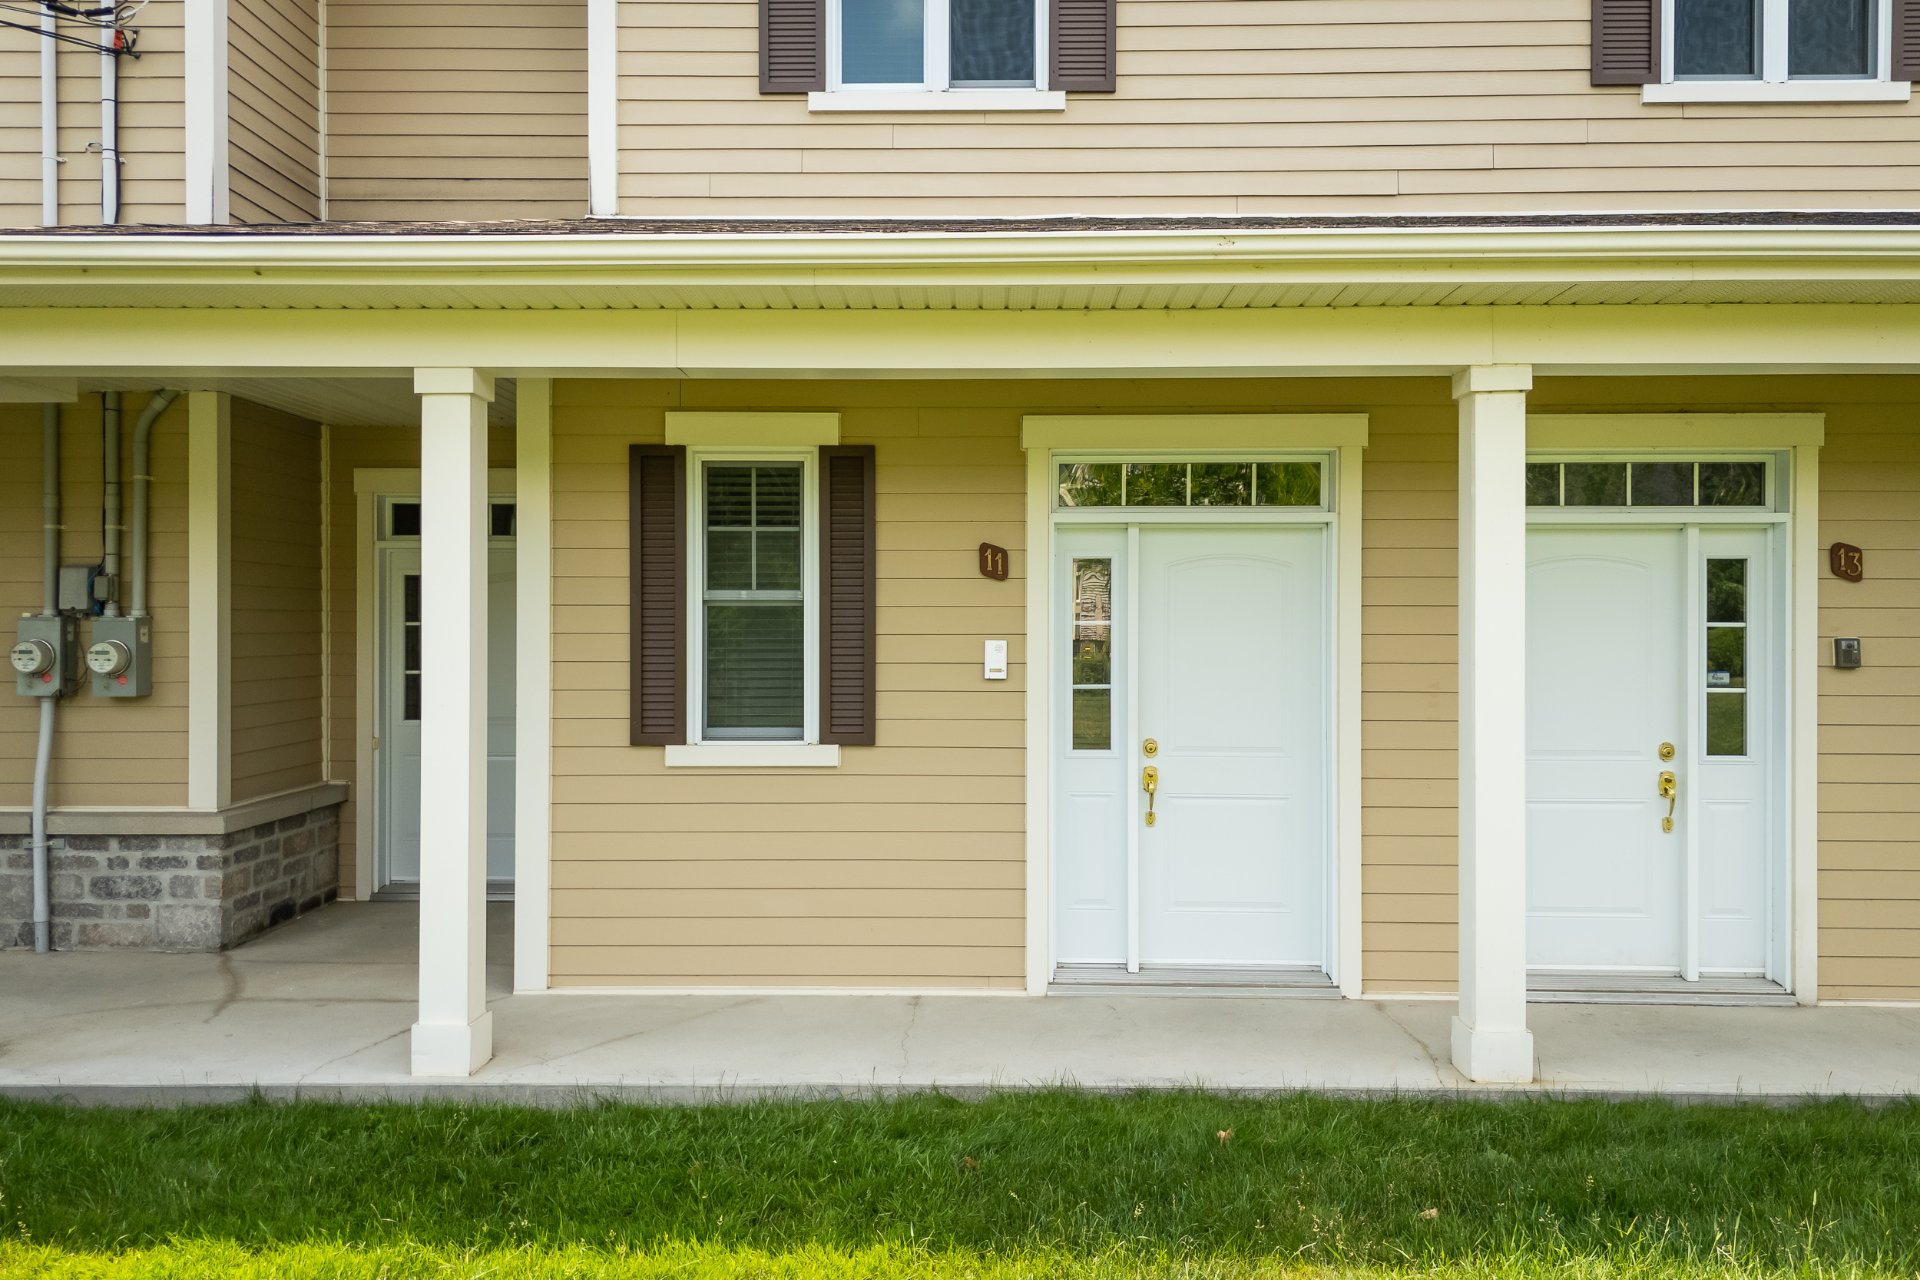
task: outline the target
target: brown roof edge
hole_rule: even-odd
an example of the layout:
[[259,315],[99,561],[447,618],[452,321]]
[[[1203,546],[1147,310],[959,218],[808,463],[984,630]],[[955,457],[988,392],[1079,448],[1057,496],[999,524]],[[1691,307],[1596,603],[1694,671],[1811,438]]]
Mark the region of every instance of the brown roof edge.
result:
[[1887,228],[1920,227],[1920,210],[1886,211],[1770,211],[1564,214],[1471,214],[1422,216],[1134,217],[931,218],[703,219],[597,218],[468,222],[329,222],[241,225],[81,225],[46,228],[0,228],[0,237],[53,236],[78,239],[144,237],[211,239],[494,236],[501,237],[630,236],[637,237],[1000,234],[1141,233],[1165,232],[1220,233],[1301,230],[1641,229],[1766,227]]

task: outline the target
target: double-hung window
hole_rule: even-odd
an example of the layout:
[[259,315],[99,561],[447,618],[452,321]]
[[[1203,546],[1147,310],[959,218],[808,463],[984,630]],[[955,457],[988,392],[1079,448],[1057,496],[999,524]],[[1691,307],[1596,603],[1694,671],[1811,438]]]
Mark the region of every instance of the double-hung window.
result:
[[1891,80],[1893,0],[1662,0],[1663,75],[1645,91],[1649,101],[1870,100],[1909,95],[1909,85]]
[[832,87],[845,89],[923,91],[1044,88],[1044,12],[1039,0],[829,0],[836,71]]

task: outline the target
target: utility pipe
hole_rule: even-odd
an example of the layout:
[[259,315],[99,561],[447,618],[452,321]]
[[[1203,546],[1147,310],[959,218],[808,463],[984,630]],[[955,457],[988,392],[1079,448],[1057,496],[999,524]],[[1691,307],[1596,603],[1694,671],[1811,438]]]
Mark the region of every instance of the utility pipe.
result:
[[57,81],[58,49],[55,12],[43,7],[40,16],[40,91],[42,180],[41,185],[41,219],[44,226],[52,227],[61,224],[58,189],[60,158],[59,154]]
[[135,618],[147,616],[147,553],[150,489],[152,480],[150,463],[152,430],[157,420],[180,394],[176,390],[162,389],[150,398],[137,421],[134,433],[131,550],[129,570],[131,585],[129,614]]
[[118,97],[117,66],[120,31],[115,27],[105,30],[100,56],[101,180],[100,196],[102,225],[118,224],[120,213],[120,180],[118,138]]
[[103,543],[102,570],[107,579],[109,593],[102,612],[108,616],[119,616],[119,582],[121,567],[121,543],[124,530],[121,492],[122,454],[121,418],[122,414],[122,394],[117,391],[102,392],[103,444]]
[[[44,954],[51,949],[50,856],[47,815],[51,748],[54,733],[57,697],[51,696],[40,699],[39,726],[31,800],[32,923],[35,952]],[[58,613],[58,583],[60,544],[60,410],[56,404],[45,404],[42,409],[43,437],[43,615],[54,616]]]

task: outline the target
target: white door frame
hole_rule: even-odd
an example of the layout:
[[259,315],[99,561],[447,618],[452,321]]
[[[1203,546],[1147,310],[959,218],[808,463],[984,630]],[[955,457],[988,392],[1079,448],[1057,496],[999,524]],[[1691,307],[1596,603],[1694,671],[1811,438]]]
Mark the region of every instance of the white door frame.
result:
[[[356,508],[355,607],[355,754],[353,792],[355,804],[355,872],[352,899],[365,901],[375,892],[377,825],[378,770],[374,745],[377,727],[377,663],[380,650],[377,545],[377,524],[382,498],[419,498],[422,474],[418,468],[359,468],[352,473]],[[490,500],[515,500],[516,471],[496,468],[487,473]]]
[[1787,854],[1784,931],[1772,944],[1786,960],[1781,982],[1803,1005],[1816,1002],[1818,994],[1818,595],[1819,455],[1826,438],[1824,413],[1646,414],[1529,414],[1527,437],[1528,452],[1616,451],[1646,453],[1774,452],[1788,460],[1785,515],[1755,519],[1751,513],[1668,512],[1663,519],[1670,524],[1725,522],[1753,525],[1772,522],[1783,526],[1785,681],[1783,693]]
[[1027,514],[1025,675],[1026,679],[1026,991],[1031,996],[1045,996],[1055,968],[1052,886],[1053,676],[1055,666],[1053,458],[1055,453],[1163,453],[1170,450],[1325,453],[1334,457],[1334,476],[1326,522],[1331,530],[1333,691],[1330,812],[1335,850],[1328,953],[1330,975],[1345,996],[1361,994],[1361,800],[1360,705],[1361,463],[1369,432],[1365,414],[1158,415],[1030,416],[1023,418],[1022,445],[1027,454]]

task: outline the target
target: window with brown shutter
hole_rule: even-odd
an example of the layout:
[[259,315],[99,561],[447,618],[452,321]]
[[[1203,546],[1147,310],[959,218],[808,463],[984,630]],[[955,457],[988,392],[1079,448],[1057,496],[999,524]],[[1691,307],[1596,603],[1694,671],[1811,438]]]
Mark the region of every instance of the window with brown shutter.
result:
[[[771,95],[829,90],[960,93],[1030,89],[1112,93],[1116,87],[1116,0],[921,0],[903,7],[888,0],[760,0],[760,91]],[[828,49],[828,35],[836,29],[841,32],[839,48]],[[929,28],[946,31],[945,41],[926,39]]]
[[[1920,0],[1841,0],[1818,6],[1744,0],[1591,0],[1591,82],[1596,85],[1653,85],[1648,101],[1796,101],[1854,101],[1897,100],[1874,86],[1920,80]],[[1891,48],[1881,47],[1890,5]]]
[[1050,25],[1052,53],[1050,88],[1083,92],[1114,92],[1116,88],[1116,0],[1050,0]]
[[630,699],[631,741],[635,746],[685,743],[686,600],[685,448],[677,446],[635,445],[630,447]]
[[876,590],[874,451],[872,446],[834,446],[820,449],[820,537],[821,559],[820,644],[821,742],[845,745],[871,745],[875,742]]
[[822,90],[826,88],[826,0],[760,0],[760,66],[761,92],[767,94],[800,93]]

